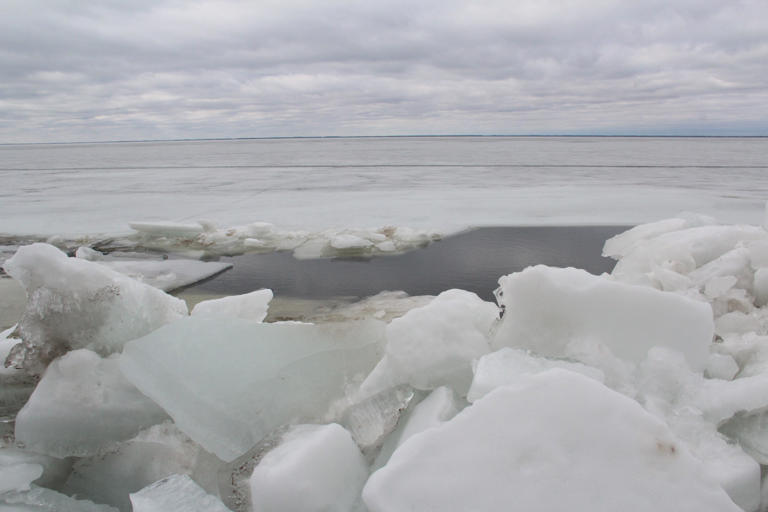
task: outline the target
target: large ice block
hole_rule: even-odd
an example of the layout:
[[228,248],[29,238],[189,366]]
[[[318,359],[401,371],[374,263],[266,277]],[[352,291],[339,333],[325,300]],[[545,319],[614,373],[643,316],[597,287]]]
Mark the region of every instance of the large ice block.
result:
[[254,469],[249,480],[252,512],[350,512],[360,497],[361,490],[368,476],[368,468],[362,455],[349,433],[338,424],[322,425],[298,425],[284,434],[280,444],[265,455]]
[[363,385],[362,393],[375,393],[399,383],[407,383],[418,389],[433,389],[442,385],[449,385],[462,395],[466,392],[472,377],[472,361],[490,351],[489,339],[491,327],[498,318],[499,310],[494,304],[481,300],[476,294],[462,290],[454,289],[443,292],[427,305],[410,310],[403,316],[392,321],[386,328],[387,343],[385,356]]
[[333,401],[342,398],[349,384],[368,373],[381,356],[385,324],[374,320],[321,325],[290,323],[265,324],[239,319],[222,320],[208,317],[188,317],[127,344],[120,361],[121,369],[130,381],[167,411],[179,428],[208,450],[229,461],[244,453],[270,431],[288,422],[317,418],[323,415]]
[[596,342],[620,358],[634,362],[641,362],[650,348],[657,345],[677,350],[684,354],[692,368],[702,371],[706,364],[714,329],[711,308],[709,304],[648,287],[628,285],[572,268],[555,268],[540,265],[500,278],[499,301],[506,311],[493,339],[494,348],[506,346],[524,348],[548,357],[563,357],[570,343]]
[[145,429],[131,439],[117,444],[110,449],[95,456],[76,460],[71,473],[61,489],[68,494],[80,496],[98,503],[105,503],[116,507],[125,512],[130,512],[131,508],[129,494],[137,492],[157,481],[175,474],[186,474],[205,483],[208,477],[208,488],[216,488],[216,474],[218,467],[210,467],[206,453],[171,423],[167,422]]
[[363,491],[363,498],[370,512],[413,510],[439,510],[443,512],[474,510],[524,510],[528,512],[561,510],[618,511],[669,511],[688,510],[720,512],[741,510],[717,484],[703,475],[701,465],[670,432],[666,425],[648,413],[636,402],[607,388],[595,380],[565,370],[555,369],[540,374],[523,376],[517,384],[496,389],[442,425],[413,436],[400,446],[386,465],[370,477]]
[[116,356],[103,359],[96,353],[83,349],[67,353],[50,364],[29,400],[16,417],[15,435],[18,442],[35,451],[57,457],[77,456],[81,457],[93,455],[117,442],[134,436],[139,430],[168,419],[166,413],[122,376]]
[[148,285],[139,282],[93,262],[78,258],[70,258],[58,249],[48,244],[38,243],[20,247],[14,256],[5,262],[4,269],[27,290],[27,307],[18,325],[23,344],[14,348],[8,357],[9,361],[34,373],[40,373],[51,360],[69,350],[80,348],[86,348],[104,355],[121,350],[126,341],[142,336],[163,325],[186,315],[188,311],[184,302]]

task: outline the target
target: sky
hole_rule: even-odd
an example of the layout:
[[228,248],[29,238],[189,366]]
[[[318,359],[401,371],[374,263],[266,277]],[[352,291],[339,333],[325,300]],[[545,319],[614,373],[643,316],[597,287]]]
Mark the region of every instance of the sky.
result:
[[249,1],[147,0],[83,2],[78,0],[4,0],[0,5],[0,143],[250,137],[441,134],[541,134],[768,135],[768,0],[429,0],[417,1],[267,0]]

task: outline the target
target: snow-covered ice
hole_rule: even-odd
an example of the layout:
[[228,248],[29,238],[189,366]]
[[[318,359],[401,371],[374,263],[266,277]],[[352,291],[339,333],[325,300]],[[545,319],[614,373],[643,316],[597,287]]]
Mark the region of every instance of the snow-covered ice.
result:
[[652,416],[633,400],[612,391],[592,379],[570,372],[557,369],[534,375],[521,376],[517,383],[499,388],[479,400],[448,422],[410,438],[397,449],[388,463],[370,477],[362,494],[369,511],[432,510],[448,511],[518,509],[529,511],[574,510],[672,510],[708,510],[720,512],[739,509],[718,485],[704,476],[697,461],[660,420]]
[[297,425],[284,434],[279,445],[265,455],[254,469],[249,479],[250,494],[253,511],[268,512],[350,512],[359,500],[361,490],[368,476],[368,466],[350,434],[338,424],[332,423],[325,425]]
[[5,262],[4,270],[24,286],[27,294],[27,306],[18,324],[22,342],[11,350],[7,360],[14,365],[39,374],[52,359],[72,349],[86,348],[104,355],[121,350],[125,342],[148,333],[162,325],[186,315],[187,308],[185,303],[158,290],[93,262],[78,258],[70,258],[60,250],[48,244],[34,244],[20,248],[13,257]]
[[493,347],[500,348],[505,346],[525,348],[543,356],[564,357],[569,344],[586,340],[595,342],[614,355],[632,362],[640,362],[651,347],[659,345],[676,349],[684,353],[692,367],[702,370],[706,362],[714,331],[711,308],[709,304],[676,294],[620,283],[603,276],[594,276],[582,270],[553,268],[540,265],[500,278],[499,301],[505,312],[493,339]]
[[471,380],[471,364],[473,360],[490,351],[489,339],[491,327],[498,317],[498,307],[482,300],[475,294],[457,289],[443,292],[428,304],[411,310],[401,317],[390,322],[386,329],[387,342],[385,355],[374,371],[363,384],[362,393],[374,393],[400,383],[407,383],[419,389],[432,389],[447,384],[465,392]]

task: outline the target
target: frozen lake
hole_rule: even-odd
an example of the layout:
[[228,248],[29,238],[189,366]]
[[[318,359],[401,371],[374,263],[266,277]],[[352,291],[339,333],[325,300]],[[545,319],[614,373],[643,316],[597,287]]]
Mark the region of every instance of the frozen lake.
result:
[[768,190],[768,138],[481,137],[398,137],[378,138],[286,139],[58,144],[0,145],[0,235],[67,235],[128,232],[129,221],[212,221],[221,227],[264,221],[282,228],[314,230],[345,227],[409,226],[447,233],[474,226],[577,225],[628,225],[660,219],[688,210],[711,215],[724,222],[760,223]]

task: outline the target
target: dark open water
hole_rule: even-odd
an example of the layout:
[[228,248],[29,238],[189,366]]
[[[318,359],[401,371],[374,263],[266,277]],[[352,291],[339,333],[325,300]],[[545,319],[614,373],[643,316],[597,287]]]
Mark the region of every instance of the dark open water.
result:
[[263,288],[271,288],[277,296],[306,298],[365,297],[387,290],[401,290],[413,295],[433,295],[450,288],[459,288],[475,292],[486,300],[491,300],[499,277],[539,263],[554,266],[573,266],[597,274],[611,271],[615,261],[600,256],[604,241],[627,228],[614,226],[608,227],[583,226],[579,227],[499,227],[478,229],[451,237],[406,254],[365,259],[329,259],[297,260],[288,252],[264,254],[250,254],[220,258],[235,265],[232,269],[214,278],[186,289],[191,293],[240,294]]

